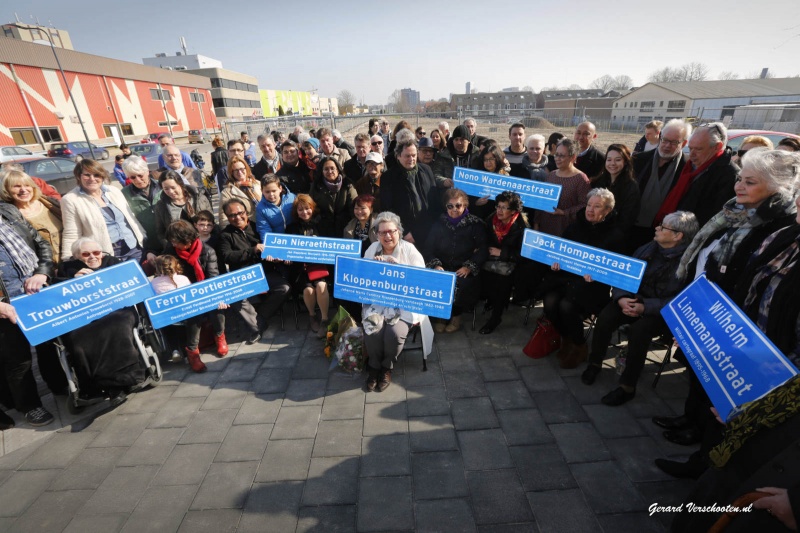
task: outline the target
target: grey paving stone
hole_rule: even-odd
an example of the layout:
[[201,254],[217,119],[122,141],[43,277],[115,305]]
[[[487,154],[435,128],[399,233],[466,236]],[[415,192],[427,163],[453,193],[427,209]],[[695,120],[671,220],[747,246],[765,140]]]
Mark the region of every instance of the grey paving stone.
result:
[[128,446],[132,445],[142,432],[148,425],[154,414],[150,413],[144,413],[142,414],[126,414],[117,415],[109,424],[88,446],[93,447],[107,447]]
[[486,397],[480,397],[478,398],[472,398],[456,399],[451,402],[454,426],[458,430],[483,429],[499,427],[500,424],[495,414],[493,406],[490,399]]
[[304,484],[300,482],[281,482],[279,483],[255,483],[250,491],[239,525],[237,533],[281,533],[295,530],[297,525],[297,517]]
[[260,369],[279,368],[293,368],[299,359],[300,353],[300,348],[281,348],[276,350],[270,350],[262,364]]
[[478,533],[536,533],[540,530],[534,520],[531,522],[508,524],[501,524],[483,525],[478,527]]
[[[201,406],[201,410],[239,409],[244,401],[249,383],[245,382],[238,383],[218,384],[210,393]],[[226,385],[234,385],[237,387],[229,387]]]
[[331,506],[304,507],[300,509],[296,533],[312,533],[324,531],[326,533],[347,533],[356,531],[356,509],[354,505],[339,505]]
[[517,476],[516,470],[506,470],[482,471],[467,472],[467,480],[471,493],[473,505],[473,511],[476,523],[481,524],[513,523],[531,521],[533,517],[530,506]]
[[363,419],[364,412],[365,396],[364,392],[360,388],[356,390],[347,390],[336,392],[329,392],[325,395],[321,416],[321,420]]
[[450,400],[461,398],[487,396],[487,392],[482,378],[479,372],[445,372],[445,379],[447,395]]
[[162,366],[163,377],[162,380],[162,384],[178,386],[182,380],[192,372],[186,363],[172,364],[170,363]]
[[248,492],[253,482],[256,471],[258,467],[258,462],[253,461],[249,462],[212,463],[191,505],[192,510],[220,509],[229,508],[242,508],[247,497]]
[[191,422],[205,400],[205,397],[174,397],[170,399],[169,403],[156,413],[148,425],[149,428],[154,428],[187,427]]
[[55,477],[60,473],[58,469],[47,470],[16,471],[5,481],[0,492],[0,516],[18,516],[46,490]]
[[570,424],[555,424],[548,426],[554,436],[561,451],[568,463],[609,460],[611,456],[601,437],[589,422]]
[[588,421],[589,419],[582,407],[566,389],[562,391],[555,391],[534,393],[533,397],[544,421],[548,424],[556,424]]
[[281,408],[270,440],[312,438],[316,435],[317,427],[322,406],[316,405],[314,406],[286,407]]
[[115,448],[86,448],[66,469],[62,470],[50,486],[49,490],[59,491],[64,490],[87,489],[95,489],[100,486],[103,481],[113,469],[120,457],[126,452],[127,448],[123,447]]
[[415,501],[416,531],[419,533],[462,533],[475,532],[476,528],[469,502],[463,499],[442,499],[438,500]]
[[[604,366],[594,385],[588,386],[582,383],[579,376],[566,376],[562,378],[571,393],[581,405],[596,405],[601,403],[601,397],[618,385],[618,377],[615,372]],[[581,366],[581,372],[585,367]]]
[[329,361],[322,356],[322,345],[320,340],[320,357],[316,358],[304,357],[300,357],[292,372],[292,379],[327,379],[328,373]]
[[361,478],[359,491],[357,527],[359,531],[378,531],[389,530],[398,531],[414,529],[414,522],[411,483],[411,477],[405,476],[403,477],[391,477]]
[[444,387],[438,386],[434,387],[410,387],[407,392],[407,397],[408,413],[409,417],[433,416],[450,414],[450,404]]
[[97,489],[93,495],[78,512],[79,515],[91,515],[107,513],[131,513],[158,471],[158,466],[119,467],[114,469]]
[[442,370],[446,373],[479,373],[480,371],[477,360],[468,346],[463,349],[455,350],[439,350],[439,357]]
[[457,432],[459,443],[465,466],[467,470],[484,470],[508,468],[512,469],[513,465],[503,433],[500,429],[491,429],[487,430],[465,431]]
[[357,494],[358,468],[359,462],[358,457],[338,457],[334,458],[312,458],[302,500],[303,505],[351,504],[356,503]]
[[411,474],[409,438],[406,434],[401,435],[386,435],[362,438],[360,473],[361,477],[386,476],[402,476]]
[[29,532],[33,533],[60,532],[67,526],[74,516],[76,509],[80,508],[91,497],[93,490],[69,490],[56,492],[44,492],[18,519],[13,526],[13,532],[18,533]]
[[[694,480],[682,480],[672,479],[667,481],[636,483],[635,485],[649,507],[652,503],[656,503],[660,506],[676,506],[685,501],[687,497],[694,488],[696,483]],[[674,513],[658,513],[652,517],[657,521],[667,530],[668,530],[674,517]]]
[[240,509],[212,509],[214,510],[194,511],[189,511],[182,522],[178,533],[234,533],[238,526],[242,512]]
[[72,519],[68,526],[64,529],[63,533],[88,533],[92,532],[105,533],[116,533],[120,531],[128,518],[129,514],[103,514],[105,515],[83,516],[78,516]]
[[614,457],[630,479],[634,482],[641,482],[667,480],[673,479],[655,466],[654,460],[660,457],[657,446],[651,437],[633,437],[618,439],[606,439],[606,444]]
[[441,387],[443,384],[443,376],[439,365],[429,361],[427,371],[423,371],[421,367],[415,364],[406,365],[404,371],[405,385],[410,388],[413,387],[426,387],[431,386]]
[[39,439],[26,446],[15,450],[0,457],[0,470],[15,470],[31,455],[41,446],[47,442],[47,439]]
[[196,486],[187,486],[164,486],[152,487],[148,489],[126,523],[122,530],[123,533],[136,532],[148,532],[157,533],[177,531],[180,526],[197,490]]
[[551,391],[558,391],[566,389],[566,385],[556,369],[549,364],[545,363],[541,363],[536,365],[522,368],[519,371],[523,381],[528,388],[533,393]]
[[535,444],[552,442],[553,438],[537,409],[516,409],[514,410],[506,410],[498,412],[498,417],[504,434],[509,445],[516,445]]
[[606,515],[601,515],[597,517],[600,524],[604,531],[635,531],[638,533],[666,533],[667,529],[657,520],[649,516],[645,511],[644,513],[630,513]]
[[450,498],[456,498],[468,496],[468,490],[466,482],[464,465],[461,454],[457,451],[418,453],[412,454],[414,490],[414,496],[416,500]]
[[253,380],[262,362],[260,359],[241,359],[237,357],[232,358],[220,377],[219,382],[248,382]]
[[[570,465],[571,470],[589,505],[597,513],[609,513],[642,511],[647,507],[639,492],[627,477],[618,464],[612,461],[574,464]],[[613,492],[607,489],[613,486]]]
[[91,432],[84,433],[56,433],[32,453],[18,469],[22,470],[66,468],[99,434]]
[[[577,531],[590,533],[594,532],[599,533],[603,532],[594,514],[587,504],[582,493],[579,489],[564,490],[533,492],[529,492],[527,496],[539,527],[541,531],[572,533]],[[566,508],[570,512],[563,512]],[[606,492],[610,489],[606,487]]]
[[175,447],[153,481],[153,485],[199,485],[203,480],[220,446],[217,442],[206,444],[180,444]]
[[408,422],[405,402],[401,403],[383,404],[366,404],[365,409],[363,436],[387,435],[397,433],[408,433]]
[[588,405],[583,407],[600,435],[604,438],[617,438],[643,436],[647,434],[640,424],[627,410],[601,404],[597,405]]
[[190,397],[206,397],[210,393],[220,376],[220,372],[206,372],[201,374],[195,373],[191,373],[186,376],[173,394],[173,398]]
[[236,414],[236,410],[212,410],[210,411],[199,411],[191,423],[186,429],[179,442],[183,444],[212,443],[222,442],[231,426]]
[[156,412],[166,405],[174,393],[177,389],[177,385],[169,385],[161,384],[157,387],[153,388],[133,394],[129,395],[127,400],[117,411],[122,414]]
[[286,390],[283,403],[284,408],[285,407],[312,405],[322,405],[324,400],[327,383],[327,379],[301,379],[297,380],[292,380]]
[[407,397],[404,381],[404,376],[400,375],[396,366],[393,372],[391,385],[383,392],[378,392],[370,393],[365,395],[365,404],[376,403],[396,403],[405,401]]
[[259,424],[257,425],[240,425],[231,427],[226,436],[213,462],[259,461],[260,461],[266,448],[269,437],[273,428],[273,424]]
[[521,379],[519,373],[511,357],[493,357],[495,358],[481,359],[478,362],[480,369],[486,382],[507,381],[513,381]]
[[181,428],[168,428],[164,429],[145,429],[134,443],[123,455],[118,462],[116,466],[160,465],[164,463],[170,454],[180,438],[184,430]]
[[409,419],[410,440],[411,450],[416,452],[454,450],[458,448],[455,432],[450,416],[430,416],[426,417],[417,417]]
[[523,409],[536,407],[532,397],[522,381],[512,381],[494,382],[486,383],[486,387],[490,398],[496,410],[515,409]]
[[285,393],[291,379],[292,368],[270,368],[258,372],[252,381],[250,390],[258,394],[268,394]]
[[362,419],[356,419],[352,420],[320,421],[313,451],[313,457],[357,456],[361,451],[361,432],[363,424]]
[[249,392],[245,398],[243,403],[234,421],[234,425],[269,424],[273,424],[276,420],[282,404],[282,395],[278,394],[257,394],[253,392]]
[[270,441],[268,445],[256,475],[256,482],[266,482],[290,480],[303,480],[307,478],[314,440],[309,438],[304,440],[288,440]]
[[571,472],[558,447],[554,444],[541,444],[529,446],[513,446],[508,449],[519,473],[524,489],[528,491],[560,490],[578,487]]

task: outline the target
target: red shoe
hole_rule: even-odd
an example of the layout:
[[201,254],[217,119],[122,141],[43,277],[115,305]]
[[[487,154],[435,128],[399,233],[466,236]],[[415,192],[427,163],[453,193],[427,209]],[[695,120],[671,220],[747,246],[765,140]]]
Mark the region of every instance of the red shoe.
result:
[[189,365],[192,370],[197,373],[204,373],[207,369],[206,365],[201,361],[199,349],[190,350],[187,346],[184,350],[186,354]]
[[225,334],[224,332],[215,336],[217,350],[216,350],[219,357],[224,357],[228,354],[229,350],[226,340]]

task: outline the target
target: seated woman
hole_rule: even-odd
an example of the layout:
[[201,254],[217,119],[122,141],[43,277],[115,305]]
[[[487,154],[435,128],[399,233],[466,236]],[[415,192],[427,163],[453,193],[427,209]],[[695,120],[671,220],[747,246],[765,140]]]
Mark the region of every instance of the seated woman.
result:
[[255,209],[255,218],[257,231],[262,242],[266,233],[284,233],[288,224],[292,221],[292,214],[293,206],[296,196],[286,188],[275,174],[268,174],[262,180],[261,199]]
[[165,236],[167,229],[173,221],[182,220],[191,222],[196,214],[203,210],[212,211],[211,205],[205,195],[197,192],[196,188],[185,184],[180,173],[173,171],[166,171],[160,176],[159,180],[162,190],[161,197],[155,207],[155,221],[156,233],[161,243],[162,247],[166,247],[168,241]]
[[[327,334],[328,316],[330,297],[328,286],[329,271],[327,265],[308,263],[294,263],[292,270],[293,287],[303,287],[303,299],[310,318],[309,327],[319,338],[323,338]],[[290,234],[310,236],[320,236],[319,229],[320,219],[315,201],[308,195],[299,193],[292,206],[292,222],[286,227],[286,233]],[[316,319],[315,305],[319,305],[321,316],[321,322]]]
[[491,308],[491,317],[479,330],[480,334],[491,334],[501,322],[502,314],[509,300],[513,285],[513,273],[518,261],[524,231],[528,226],[527,216],[522,212],[522,201],[517,193],[507,191],[498,195],[495,199],[496,213],[486,218],[488,257],[483,266],[482,280],[482,289],[487,298],[487,306]]
[[[366,386],[367,391],[372,392],[377,388],[381,393],[390,386],[393,366],[402,351],[410,329],[413,325],[421,322],[426,316],[392,307],[387,307],[377,304],[364,304],[362,312],[362,322],[365,334],[364,343],[369,359]],[[424,259],[412,243],[402,240],[403,229],[400,217],[391,212],[385,211],[376,216],[375,223],[378,229],[379,241],[372,244],[365,254],[365,258],[388,263],[425,267]]]
[[361,253],[362,257],[370,245],[378,240],[377,233],[377,228],[374,224],[374,220],[373,207],[375,199],[371,194],[361,194],[354,199],[353,204],[353,209],[354,217],[345,228],[343,234],[344,238],[358,239],[362,242]]
[[[165,249],[165,254],[177,257],[182,270],[191,283],[199,282],[219,275],[219,271],[216,253],[214,249],[200,241],[197,230],[188,222],[184,220],[179,220],[172,223],[167,229],[165,236],[168,243]],[[220,303],[217,310],[189,319],[187,326],[187,345],[184,350],[191,369],[198,373],[206,371],[206,366],[200,359],[199,345],[202,322],[210,318],[214,330],[217,355],[224,358],[229,351],[225,335],[225,317],[224,310],[228,308],[228,304]]]
[[[609,301],[609,286],[592,280],[590,275],[579,275],[561,271],[559,263],[554,263],[551,267],[552,272],[545,277],[540,288],[544,304],[544,315],[550,320],[561,337],[561,348],[558,354],[561,368],[574,368],[587,359],[588,351],[583,332],[583,321],[588,317],[599,312]],[[576,222],[569,226],[564,233],[563,238],[583,244],[610,251],[619,251],[625,236],[616,229],[614,217],[614,195],[606,189],[592,189],[587,195],[586,209],[578,215]]]
[[105,185],[110,182],[108,173],[99,162],[89,159],[85,159],[76,164],[74,173],[78,186],[63,197],[61,204],[63,228],[61,247],[61,261],[72,258],[72,245],[78,238],[85,237],[97,242],[105,253],[126,260],[140,261],[145,236],[143,230],[122,193],[118,189]]
[[235,197],[240,199],[246,204],[248,216],[251,221],[256,221],[255,212],[256,205],[261,201],[261,187],[258,181],[251,172],[250,166],[246,163],[245,159],[239,156],[232,156],[227,163],[228,181],[220,192],[219,204],[220,206],[219,219],[221,228],[223,228],[228,224],[227,219],[221,211],[221,207],[227,201]]
[[617,214],[617,223],[620,231],[627,232],[633,226],[640,209],[641,198],[638,185],[634,177],[633,166],[630,152],[626,146],[621,144],[612,144],[607,148],[604,171],[592,181],[592,186],[596,188],[605,188],[611,191],[615,199],[615,210]]
[[614,406],[621,405],[635,397],[636,385],[644,367],[648,348],[653,337],[669,331],[660,313],[661,309],[682,289],[683,285],[675,275],[681,257],[699,228],[696,218],[692,213],[679,211],[666,216],[662,224],[656,227],[654,240],[636,250],[632,257],[644,260],[647,264],[638,292],[634,294],[618,288],[613,288],[611,300],[598,315],[593,332],[589,363],[581,378],[584,384],[592,385],[600,372],[614,331],[624,324],[630,324],[627,335],[628,340],[626,364],[619,381],[620,385],[602,398],[604,404]]
[[[476,158],[474,164],[478,170],[482,170],[493,173],[508,176],[510,167],[502,150],[495,144],[489,144],[484,147]],[[471,212],[483,220],[494,213],[494,202],[487,197],[480,198],[470,198],[470,204]],[[529,216],[527,210],[525,215]]]
[[350,219],[352,211],[352,203],[357,195],[354,187],[349,181],[344,179],[342,168],[337,160],[330,158],[325,158],[320,161],[319,168],[309,194],[316,204],[320,216],[319,231],[321,236],[330,237],[339,237]]
[[475,307],[480,293],[480,271],[488,255],[486,228],[483,221],[468,211],[468,198],[465,192],[459,189],[446,189],[443,194],[443,201],[446,211],[433,225],[423,249],[427,267],[439,270],[444,270],[456,273],[456,284],[455,297],[449,322],[437,321],[434,326],[434,331],[451,333],[459,330],[461,326],[461,314]]
[[[140,354],[134,342],[132,330],[137,327],[138,317],[133,308],[128,307],[113,312],[77,330],[72,331],[64,337],[65,344],[70,354],[72,364],[82,391],[87,397],[108,396],[114,406],[124,402],[128,391],[143,381],[145,377]],[[59,278],[70,279],[91,274],[101,269],[121,263],[123,259],[106,254],[99,243],[89,238],[80,238],[72,243],[71,257],[77,258],[62,263],[59,270]]]

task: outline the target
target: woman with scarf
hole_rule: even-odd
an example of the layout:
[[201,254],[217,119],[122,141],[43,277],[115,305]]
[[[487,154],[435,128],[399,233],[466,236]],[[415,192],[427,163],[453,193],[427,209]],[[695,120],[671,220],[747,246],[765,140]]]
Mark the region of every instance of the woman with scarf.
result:
[[488,255],[486,229],[483,221],[469,212],[467,194],[458,189],[447,189],[442,196],[446,214],[441,215],[431,230],[424,247],[424,255],[427,267],[437,270],[444,270],[456,273],[456,282],[455,297],[449,322],[436,321],[434,331],[438,333],[446,332],[451,333],[459,330],[461,326],[461,314],[473,308],[477,303],[480,292],[480,271]]
[[[217,256],[213,248],[204,244],[199,238],[198,232],[190,222],[183,220],[179,220],[170,224],[165,234],[168,243],[165,248],[164,253],[178,258],[184,275],[193,283],[202,281],[219,275],[219,270]],[[184,349],[187,359],[192,370],[199,373],[207,371],[206,365],[200,359],[199,343],[202,323],[207,319],[211,320],[215,335],[216,352],[219,357],[226,357],[228,350],[225,334],[225,317],[224,310],[228,308],[228,304],[220,303],[218,309],[188,320],[187,327],[187,345]]]
[[317,207],[317,211],[320,217],[319,228],[319,235],[326,237],[340,237],[352,215],[352,204],[357,195],[356,191],[350,182],[345,180],[341,165],[334,158],[324,158],[320,163],[315,180],[311,188],[310,195]]
[[159,181],[162,191],[161,197],[154,208],[156,233],[161,242],[162,248],[167,245],[166,231],[172,222],[179,220],[191,222],[196,214],[203,210],[212,211],[211,204],[204,194],[199,194],[193,186],[186,185],[180,173],[173,171],[167,171],[161,174]]
[[248,218],[252,221],[256,221],[256,206],[261,200],[262,195],[260,185],[258,181],[251,172],[250,166],[246,163],[245,159],[239,156],[235,156],[229,159],[227,166],[228,182],[220,193],[220,197],[219,201],[220,211],[218,217],[220,221],[220,229],[224,228],[228,223],[227,219],[222,211],[222,206],[227,201],[233,198],[239,198],[244,202],[247,208]]
[[491,315],[488,321],[480,328],[479,333],[484,335],[492,333],[501,322],[502,314],[509,300],[513,284],[513,273],[518,260],[524,231],[528,226],[527,216],[522,212],[522,200],[516,192],[506,191],[495,197],[495,213],[486,219],[488,257],[483,266],[483,276],[482,288],[487,297],[487,307],[491,308]]
[[[749,260],[769,235],[794,223],[797,211],[795,199],[800,188],[796,165],[785,162],[786,152],[758,148],[749,151],[742,159],[742,168],[735,184],[736,197],[727,202],[721,211],[702,227],[681,259],[677,272],[680,279],[689,281],[705,273],[707,278],[729,295],[734,296],[743,280],[743,273]],[[668,430],[664,435],[670,441],[687,445],[703,439],[706,450],[719,439],[719,427],[710,413],[711,402],[693,372],[689,372],[690,388],[683,415],[675,418],[655,417],[652,422]],[[686,464],[657,458],[656,466],[676,477],[698,477],[707,467],[705,453],[700,449]]]

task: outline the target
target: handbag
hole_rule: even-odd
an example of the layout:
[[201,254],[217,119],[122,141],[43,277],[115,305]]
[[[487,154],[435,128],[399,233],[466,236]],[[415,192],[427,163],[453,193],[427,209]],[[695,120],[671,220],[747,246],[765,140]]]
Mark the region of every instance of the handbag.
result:
[[328,276],[329,274],[327,266],[319,264],[306,264],[305,268],[307,276],[310,281],[315,281],[323,278]]
[[516,265],[517,264],[513,262],[496,260],[494,261],[490,260],[485,262],[482,269],[503,276],[507,276],[511,275],[514,271]]
[[537,326],[523,350],[524,354],[534,359],[543,358],[560,347],[561,343],[560,338],[560,334],[548,319],[542,317],[537,320]]

